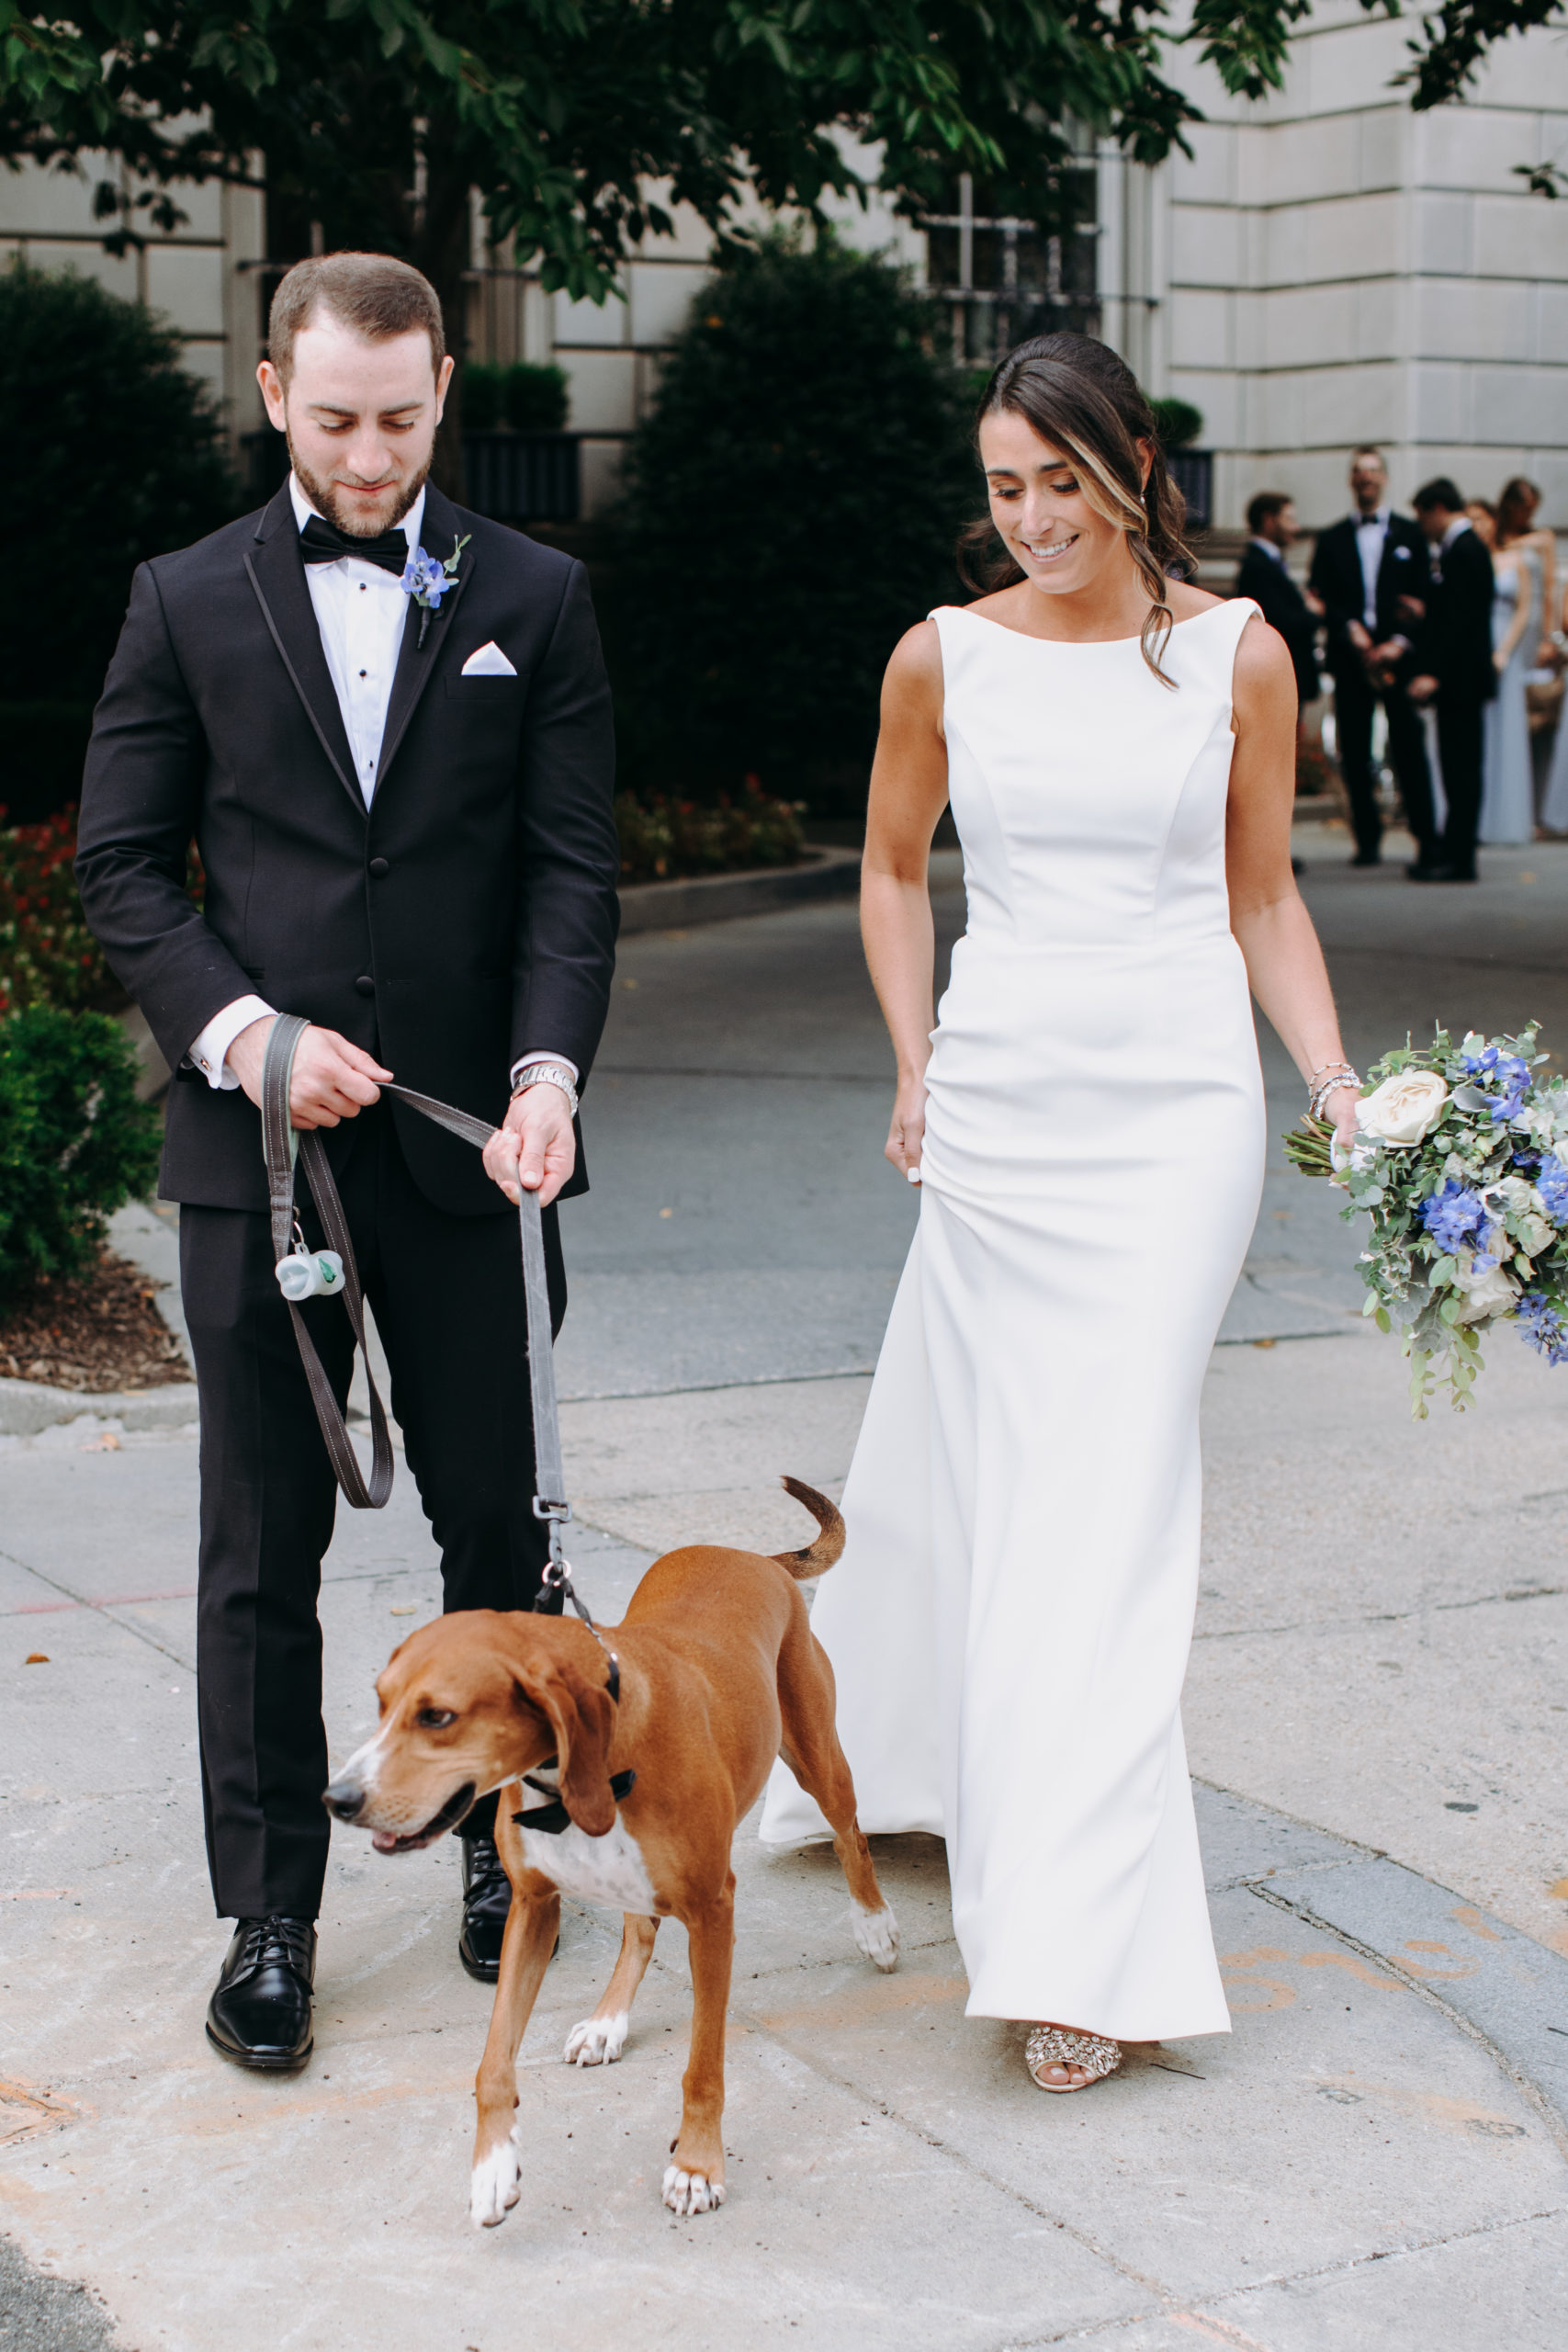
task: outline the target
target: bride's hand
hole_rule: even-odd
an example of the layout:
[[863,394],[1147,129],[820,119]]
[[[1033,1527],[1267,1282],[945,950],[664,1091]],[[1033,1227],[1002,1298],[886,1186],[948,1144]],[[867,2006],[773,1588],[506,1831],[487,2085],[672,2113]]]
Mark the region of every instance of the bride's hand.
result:
[[1348,1153],[1360,1139],[1356,1118],[1356,1108],[1359,1096],[1359,1089],[1349,1084],[1335,1089],[1326,1099],[1324,1111],[1332,1118],[1336,1140],[1343,1151]]
[[911,1078],[899,1082],[885,1156],[913,1184],[919,1184],[923,1140],[927,1091],[922,1079]]

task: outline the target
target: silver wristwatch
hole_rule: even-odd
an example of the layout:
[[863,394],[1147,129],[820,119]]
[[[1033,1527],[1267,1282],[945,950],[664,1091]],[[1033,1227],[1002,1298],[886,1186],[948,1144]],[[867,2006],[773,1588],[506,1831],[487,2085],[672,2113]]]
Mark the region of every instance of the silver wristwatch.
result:
[[576,1119],[579,1109],[579,1095],[570,1070],[559,1064],[541,1062],[529,1065],[520,1073],[513,1089],[513,1099],[536,1084],[547,1082],[560,1089],[568,1098],[571,1118]]

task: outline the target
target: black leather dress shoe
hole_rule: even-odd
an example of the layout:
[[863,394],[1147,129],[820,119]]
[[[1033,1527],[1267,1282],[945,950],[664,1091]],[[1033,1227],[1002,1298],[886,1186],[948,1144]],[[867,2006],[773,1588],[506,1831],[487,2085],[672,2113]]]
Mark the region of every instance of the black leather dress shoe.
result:
[[211,2046],[235,2064],[258,2071],[295,2072],[305,2066],[312,2051],[312,1988],[317,1938],[312,1922],[276,1916],[239,1920],[209,2007],[205,2030]]
[[1424,867],[1412,867],[1409,877],[1418,881],[1438,883],[1475,883],[1479,877],[1473,867],[1464,868],[1448,865],[1438,865]]
[[502,1940],[511,1902],[511,1887],[493,1838],[480,1837],[462,1839],[463,1919],[458,1943],[459,1957],[467,1973],[480,1982],[493,1985],[498,1980]]
[[1362,868],[1377,866],[1382,863],[1381,850],[1376,849],[1358,850],[1349,862],[1352,867]]

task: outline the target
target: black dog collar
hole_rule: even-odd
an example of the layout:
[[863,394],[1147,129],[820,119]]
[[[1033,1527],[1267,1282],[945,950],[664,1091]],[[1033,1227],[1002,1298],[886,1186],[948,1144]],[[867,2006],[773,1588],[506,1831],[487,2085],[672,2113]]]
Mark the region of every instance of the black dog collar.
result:
[[[560,1834],[573,1826],[570,1815],[557,1792],[529,1776],[525,1776],[525,1785],[555,1800],[545,1806],[516,1813],[512,1817],[514,1823],[529,1830],[549,1835]],[[625,1800],[638,1777],[634,1770],[626,1770],[611,1776],[611,1790],[617,1805]]]

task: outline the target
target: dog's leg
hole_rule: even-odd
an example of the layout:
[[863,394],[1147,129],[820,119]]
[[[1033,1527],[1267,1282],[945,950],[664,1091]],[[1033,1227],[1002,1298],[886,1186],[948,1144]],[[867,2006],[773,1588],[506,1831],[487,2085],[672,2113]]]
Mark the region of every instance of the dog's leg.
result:
[[564,2053],[566,2062],[584,2067],[618,2061],[627,2037],[630,2007],[652,1957],[660,1921],[656,1917],[627,1913],[624,1915],[623,1942],[610,1983],[592,2017],[573,2026]]
[[519,2199],[521,2175],[515,2063],[517,2052],[555,1947],[559,1927],[559,1895],[550,1883],[527,1869],[510,1814],[521,1802],[516,1787],[502,1792],[497,1817],[497,1843],[513,1888],[513,1900],[504,1932],[498,1983],[488,2035],[476,2083],[477,2126],[470,2188],[470,2215],[477,2227],[494,2227]]
[[688,2063],[682,2083],[683,2101],[682,2123],[662,2183],[663,2202],[678,2215],[696,2215],[716,2209],[725,2199],[722,2127],[726,2023],[732,1966],[734,1876],[730,1872],[721,1896],[705,1908],[685,1915],[694,1992],[693,2027]]
[[853,1933],[858,1949],[885,1973],[897,1967],[899,1935],[897,1922],[878,1884],[867,1842],[858,1825],[853,1781],[835,1728],[835,1689],[830,1664],[802,1613],[799,1627],[793,1629],[780,1657],[779,1690],[783,1724],[781,1754],[801,1785],[815,1799],[833,1829],[835,1850],[848,1883],[853,1907]]

